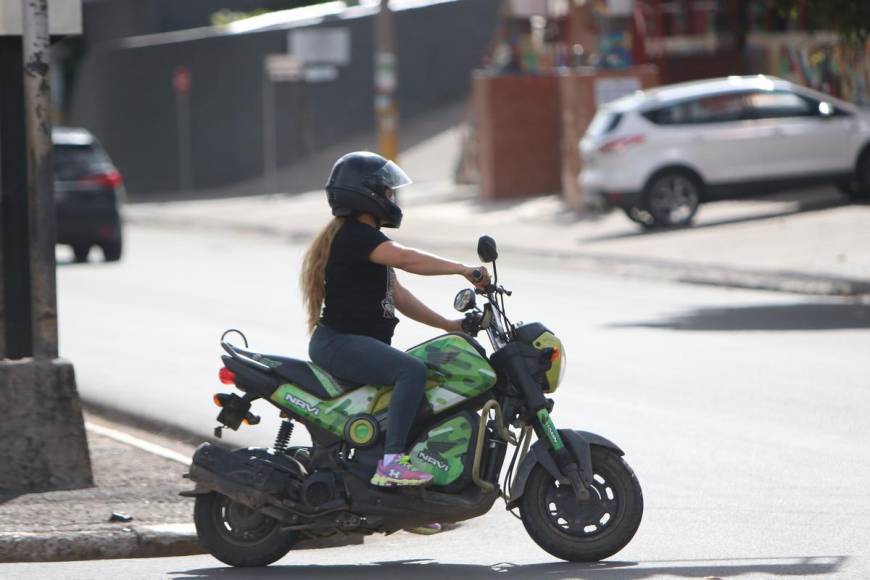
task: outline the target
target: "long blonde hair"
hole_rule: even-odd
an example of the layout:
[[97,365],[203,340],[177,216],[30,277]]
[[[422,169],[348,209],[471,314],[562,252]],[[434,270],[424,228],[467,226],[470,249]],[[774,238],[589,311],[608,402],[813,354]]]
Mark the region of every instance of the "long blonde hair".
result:
[[316,236],[305,253],[300,281],[303,300],[308,316],[307,324],[309,333],[313,331],[321,315],[321,310],[325,297],[326,267],[332,243],[336,234],[345,221],[344,217],[334,217]]

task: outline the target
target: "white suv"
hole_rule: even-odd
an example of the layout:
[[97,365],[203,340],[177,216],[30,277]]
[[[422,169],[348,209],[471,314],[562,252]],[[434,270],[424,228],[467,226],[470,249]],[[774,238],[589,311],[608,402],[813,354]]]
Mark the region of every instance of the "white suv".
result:
[[832,182],[854,198],[870,198],[870,114],[853,105],[781,79],[765,76],[731,77],[664,86],[622,98],[600,108],[580,144],[583,166],[580,182],[589,199],[622,208],[630,218],[647,228],[688,225],[701,202],[764,193],[795,186]]

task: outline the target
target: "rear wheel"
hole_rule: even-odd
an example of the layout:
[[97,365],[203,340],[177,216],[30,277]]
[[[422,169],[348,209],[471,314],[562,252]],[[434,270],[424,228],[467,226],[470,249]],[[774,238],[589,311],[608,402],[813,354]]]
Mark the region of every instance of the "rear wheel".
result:
[[632,470],[618,454],[612,450],[593,446],[592,457],[594,479],[590,487],[591,499],[581,502],[576,501],[573,489],[568,485],[561,485],[539,464],[532,471],[521,500],[520,509],[524,525],[531,538],[542,548],[554,556],[568,561],[587,562],[598,561],[617,553],[631,540],[638,528],[642,517],[643,503],[641,488]]
[[112,262],[120,260],[122,253],[122,241],[120,240],[105,243],[100,246],[104,256],[105,261]]
[[865,202],[870,201],[870,147],[862,153],[857,164],[854,179],[845,192],[853,202]]
[[285,555],[300,539],[298,534],[282,532],[280,522],[215,492],[195,497],[194,520],[200,543],[217,559],[231,566],[244,567],[265,566],[276,561]]
[[698,179],[688,172],[676,170],[665,170],[652,178],[644,190],[642,205],[641,209],[650,215],[654,226],[666,228],[688,226],[691,222],[700,205],[702,185]]
[[84,263],[88,261],[91,246],[86,244],[77,244],[72,246],[74,257],[74,261],[78,263]]

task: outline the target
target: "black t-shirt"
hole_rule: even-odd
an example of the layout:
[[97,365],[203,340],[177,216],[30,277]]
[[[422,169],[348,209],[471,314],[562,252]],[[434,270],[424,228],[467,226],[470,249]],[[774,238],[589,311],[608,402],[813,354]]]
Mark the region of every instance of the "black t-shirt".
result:
[[376,247],[390,239],[379,230],[349,217],[333,239],[326,269],[326,290],[321,322],[335,331],[370,336],[390,345],[395,325],[399,322],[396,317],[391,282],[392,273],[391,268],[370,261],[369,256]]

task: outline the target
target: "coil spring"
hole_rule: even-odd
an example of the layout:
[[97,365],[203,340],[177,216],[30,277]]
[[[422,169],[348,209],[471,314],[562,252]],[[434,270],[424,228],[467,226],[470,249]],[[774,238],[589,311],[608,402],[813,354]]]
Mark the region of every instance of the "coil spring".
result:
[[280,453],[286,451],[291,438],[294,427],[293,421],[285,419],[282,422],[279,428],[273,448],[276,453]]

